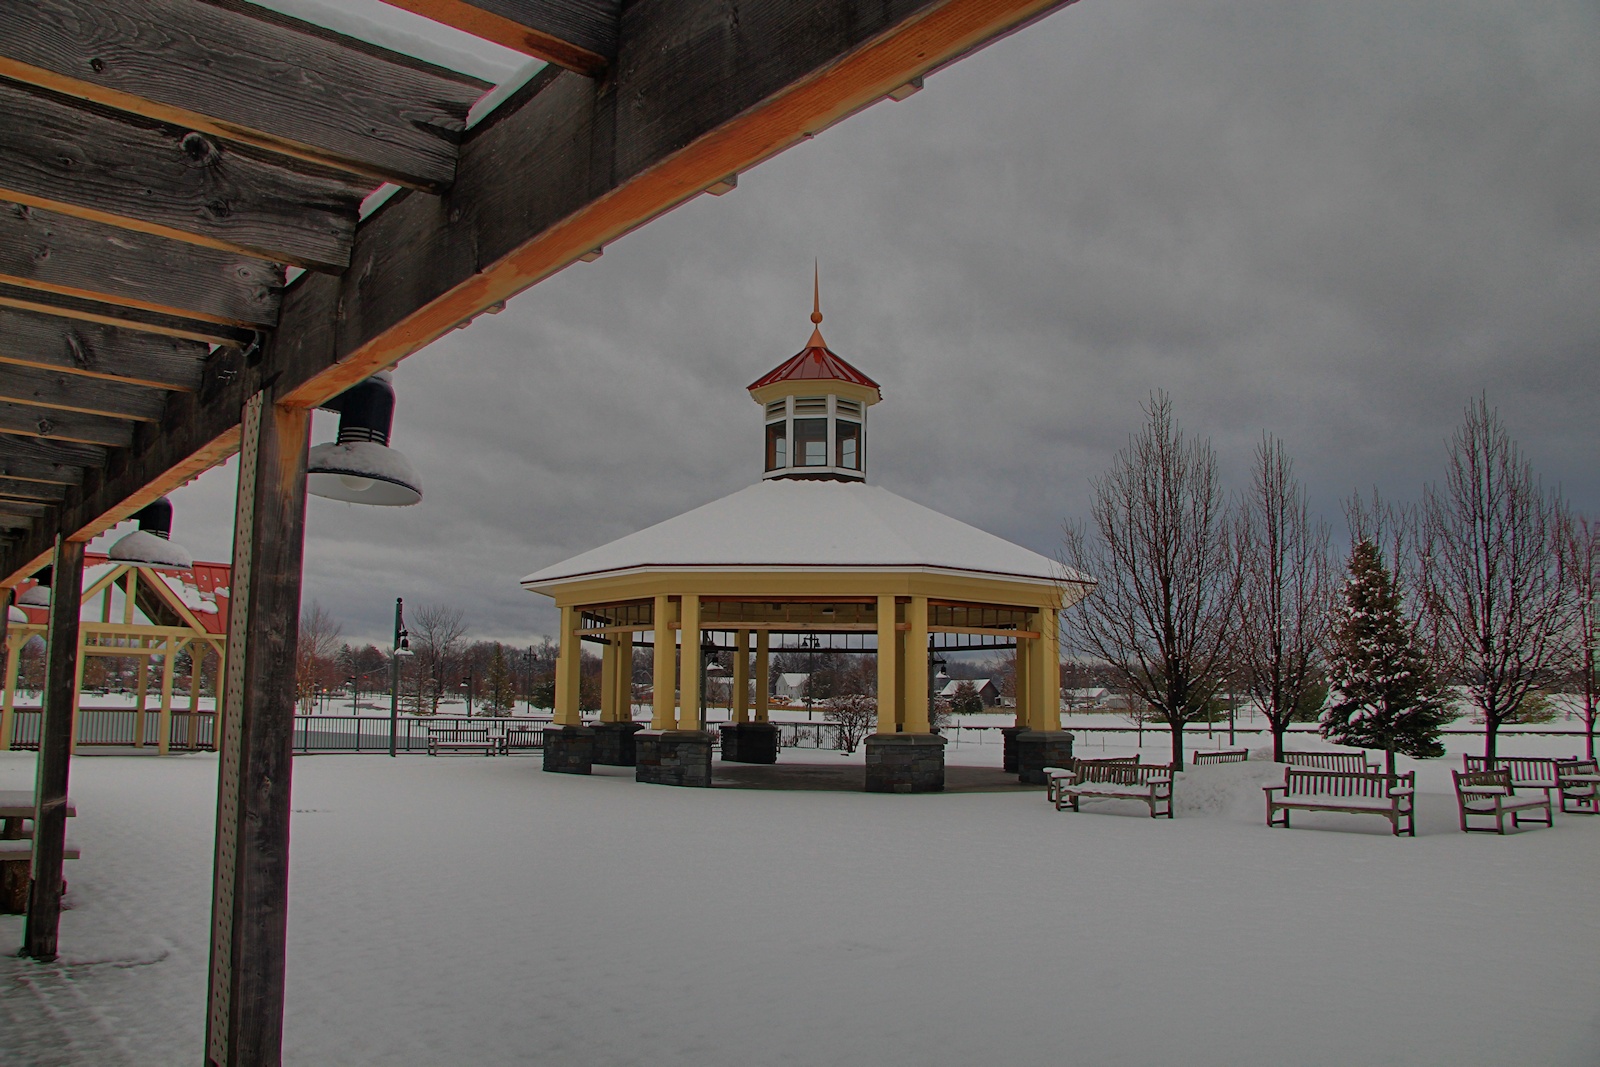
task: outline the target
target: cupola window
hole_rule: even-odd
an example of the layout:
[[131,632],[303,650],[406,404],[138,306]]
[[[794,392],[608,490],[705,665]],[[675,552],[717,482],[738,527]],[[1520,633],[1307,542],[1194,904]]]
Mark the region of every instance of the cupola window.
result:
[[849,470],[861,470],[861,428],[859,423],[842,420],[836,421],[836,466]]
[[795,432],[795,453],[798,466],[815,467],[827,466],[828,422],[827,418],[796,418],[794,422]]
[[783,420],[766,425],[766,471],[772,471],[782,469],[788,465],[786,424]]

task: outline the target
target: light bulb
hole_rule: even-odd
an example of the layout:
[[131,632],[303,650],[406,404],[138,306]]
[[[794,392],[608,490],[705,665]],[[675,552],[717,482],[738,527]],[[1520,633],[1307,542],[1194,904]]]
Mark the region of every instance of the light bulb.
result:
[[371,488],[374,483],[374,479],[347,474],[339,474],[338,479],[347,488],[354,492],[363,492]]

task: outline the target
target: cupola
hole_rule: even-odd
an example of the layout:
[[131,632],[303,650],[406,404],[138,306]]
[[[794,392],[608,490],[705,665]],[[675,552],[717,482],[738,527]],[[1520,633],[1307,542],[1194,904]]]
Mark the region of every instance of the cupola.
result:
[[764,410],[764,479],[865,480],[865,444],[867,409],[882,399],[878,384],[828,348],[821,334],[820,285],[814,277],[813,334],[804,349],[750,385],[749,393]]

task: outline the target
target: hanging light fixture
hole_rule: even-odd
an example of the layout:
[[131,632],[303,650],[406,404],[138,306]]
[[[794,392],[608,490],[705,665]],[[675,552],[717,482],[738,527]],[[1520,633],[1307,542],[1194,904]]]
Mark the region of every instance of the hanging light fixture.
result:
[[53,567],[45,567],[32,576],[36,584],[19,595],[15,600],[18,605],[41,608],[48,608],[50,604],[53,573]]
[[186,549],[170,540],[173,512],[173,505],[168,497],[163,496],[131,516],[139,522],[139,528],[113,543],[107,555],[112,563],[127,563],[183,570],[193,567],[192,555]]
[[352,387],[323,405],[324,409],[340,413],[337,441],[312,447],[308,460],[307,490],[310,494],[337,500],[381,506],[409,506],[421,500],[420,480],[407,459],[388,445],[395,400],[389,373],[383,371]]

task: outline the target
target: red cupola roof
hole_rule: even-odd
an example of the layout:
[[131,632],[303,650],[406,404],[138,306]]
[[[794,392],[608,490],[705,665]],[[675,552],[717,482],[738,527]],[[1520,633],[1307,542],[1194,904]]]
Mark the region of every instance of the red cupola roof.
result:
[[747,389],[752,392],[784,381],[842,381],[866,388],[881,394],[879,384],[828,348],[820,332],[820,323],[824,320],[820,310],[820,286],[814,279],[814,309],[810,319],[814,324],[813,334],[804,349],[752,383]]

